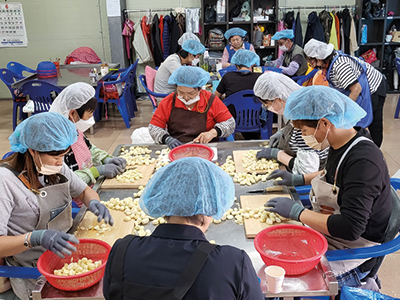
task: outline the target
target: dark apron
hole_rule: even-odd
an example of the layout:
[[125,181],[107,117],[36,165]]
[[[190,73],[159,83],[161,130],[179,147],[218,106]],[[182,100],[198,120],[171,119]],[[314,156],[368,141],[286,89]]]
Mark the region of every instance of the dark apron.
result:
[[116,247],[113,261],[107,262],[111,265],[110,274],[111,283],[110,288],[110,299],[115,300],[122,300],[124,296],[132,298],[147,300],[181,300],[192,286],[208,257],[208,256],[216,246],[207,242],[200,243],[188,262],[183,272],[178,280],[178,284],[175,288],[171,288],[156,286],[151,286],[131,283],[123,281],[124,275],[124,267],[125,257],[129,244],[135,236],[133,235],[128,235]]
[[210,107],[212,106],[215,96],[216,95],[212,94],[208,101],[207,109],[202,113],[188,110],[181,108],[177,108],[175,105],[176,97],[176,93],[174,93],[173,98],[171,111],[168,123],[167,122],[168,133],[173,137],[184,143],[190,142],[194,140],[200,133],[207,131],[207,115]]
[[[49,229],[63,232],[67,232],[71,228],[73,223],[72,214],[71,196],[70,196],[68,179],[63,174],[56,174],[60,177],[60,181],[58,184],[46,186],[41,188],[36,192],[31,189],[29,183],[22,173],[20,174],[12,170],[8,167],[22,182],[25,186],[37,195],[38,202],[40,209],[40,214],[38,222],[36,225],[35,230],[44,230]],[[8,266],[36,267],[37,261],[40,256],[46,249],[42,247],[35,247],[5,259]],[[15,294],[22,300],[28,300],[30,292],[34,287],[36,280],[17,278],[10,278],[12,288]]]

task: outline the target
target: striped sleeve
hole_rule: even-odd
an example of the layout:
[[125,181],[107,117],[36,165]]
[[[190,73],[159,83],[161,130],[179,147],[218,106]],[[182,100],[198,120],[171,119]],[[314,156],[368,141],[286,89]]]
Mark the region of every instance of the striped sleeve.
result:
[[218,127],[221,131],[221,137],[227,137],[231,135],[234,132],[236,123],[233,117],[232,117],[227,120],[216,124],[215,127]]

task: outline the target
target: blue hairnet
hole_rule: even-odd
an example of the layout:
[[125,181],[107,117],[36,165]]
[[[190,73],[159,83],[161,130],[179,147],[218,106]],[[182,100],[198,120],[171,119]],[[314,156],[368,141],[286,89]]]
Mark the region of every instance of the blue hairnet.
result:
[[194,88],[201,87],[208,82],[210,78],[210,74],[201,68],[199,67],[185,66],[181,66],[172,73],[168,80],[168,84],[182,86],[190,87]]
[[155,218],[163,216],[189,216],[200,214],[220,219],[227,210],[233,205],[235,193],[234,185],[231,177],[219,167],[213,163],[204,159],[195,157],[189,157],[177,160],[158,170],[150,180],[142,193],[140,200],[140,206],[145,213]]
[[25,153],[29,148],[40,152],[44,152],[65,150],[77,141],[77,133],[75,124],[59,113],[51,112],[43,112],[45,113],[36,114],[30,117],[19,124],[9,139],[12,151],[16,152]]
[[184,41],[182,45],[182,49],[189,53],[193,55],[196,55],[201,54],[205,52],[205,47],[199,41],[191,39]]
[[273,35],[271,39],[273,40],[277,40],[285,38],[288,39],[292,39],[294,38],[294,34],[292,29],[286,29],[277,32]]
[[353,127],[359,120],[366,116],[366,112],[354,101],[345,95],[332,88],[323,86],[310,86],[308,87],[304,87],[299,90],[292,93],[287,100],[284,113],[285,118],[292,120],[318,120],[322,118],[327,118],[336,128],[349,129]]
[[233,36],[237,35],[243,37],[247,34],[247,31],[244,30],[238,27],[234,27],[236,28],[232,28],[226,31],[224,35],[227,40],[228,40]]
[[231,62],[232,64],[237,65],[243,65],[247,67],[250,67],[254,65],[260,66],[260,60],[259,56],[255,53],[249,50],[242,49],[238,49],[232,57]]

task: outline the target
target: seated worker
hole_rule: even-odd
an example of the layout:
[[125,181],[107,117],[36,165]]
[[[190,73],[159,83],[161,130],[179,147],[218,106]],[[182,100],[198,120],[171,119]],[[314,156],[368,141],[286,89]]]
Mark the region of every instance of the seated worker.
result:
[[219,220],[234,202],[235,190],[233,182],[229,175],[213,163],[201,158],[191,157],[177,160],[157,171],[147,184],[140,199],[140,206],[145,213],[154,218],[165,217],[168,223],[158,225],[150,236],[144,237],[129,235],[123,239],[117,240],[112,249],[107,262],[103,284],[103,295],[106,300],[121,299],[193,299],[202,300],[217,299],[232,300],[236,299],[251,300],[265,300],[258,279],[250,259],[246,252],[235,247],[210,244],[204,234],[214,218]]
[[154,92],[162,94],[169,94],[175,92],[177,86],[167,83],[171,75],[175,70],[184,65],[191,65],[195,59],[198,59],[200,54],[204,53],[205,47],[201,43],[196,40],[185,40],[182,45],[182,49],[177,53],[169,55],[162,64],[161,64],[156,73],[154,85]]
[[[272,199],[266,203],[267,209],[303,223],[324,234],[328,241],[329,250],[349,248],[370,247],[384,242],[390,232],[398,232],[400,225],[396,222],[389,222],[393,217],[397,217],[400,212],[397,195],[391,187],[388,169],[382,152],[371,140],[363,136],[362,129],[358,132],[352,127],[366,115],[365,111],[351,99],[334,89],[322,86],[309,86],[292,93],[286,102],[284,114],[286,118],[292,120],[294,126],[301,130],[304,139],[309,146],[315,149],[324,148],[324,145],[330,145],[326,168],[322,173],[295,175],[283,170],[275,170],[267,179],[281,177],[280,185],[297,185],[312,184],[312,189],[310,195],[313,211],[306,209],[288,198],[280,197]],[[361,287],[375,290],[379,290],[374,269],[378,258],[329,262],[341,288],[345,286]]]
[[321,69],[326,72],[326,78],[332,87],[347,95],[359,105],[367,112],[367,116],[360,121],[356,126],[367,128],[370,132],[372,139],[379,148],[383,140],[383,108],[386,97],[386,82],[382,74],[372,66],[360,59],[340,52],[335,50],[333,44],[328,44],[312,39],[304,47],[306,56],[312,67]]
[[230,29],[226,31],[224,35],[226,39],[227,39],[229,43],[225,48],[223,52],[222,61],[221,59],[222,67],[225,68],[231,65],[231,60],[236,51],[240,49],[244,49],[249,50],[255,53],[255,51],[253,45],[247,42],[244,42],[243,39],[246,36],[247,32],[240,28],[236,27]]
[[78,82],[70,85],[63,90],[55,99],[50,109],[50,112],[56,112],[68,118],[75,126],[78,133],[78,140],[70,147],[69,152],[65,154],[64,159],[65,164],[79,177],[88,185],[93,185],[99,176],[103,175],[107,178],[112,178],[122,173],[126,166],[126,159],[119,157],[114,157],[105,151],[98,148],[88,140],[84,133],[88,129],[95,124],[93,113],[97,106],[97,100],[95,97],[95,91],[91,85],[82,82]]
[[[50,250],[59,256],[69,255],[77,249],[70,242],[75,244],[79,243],[75,236],[66,233],[71,229],[73,221],[71,210],[71,197],[76,197],[86,205],[91,212],[98,216],[97,221],[104,221],[113,226],[113,220],[107,208],[100,203],[98,194],[90,188],[63,163],[63,156],[77,140],[77,134],[75,126],[66,118],[58,113],[44,112],[30,117],[20,123],[9,138],[11,149],[15,153],[5,159],[0,160],[0,188],[1,192],[0,211],[0,258],[5,258],[6,265],[13,266],[36,267],[37,261],[41,254],[46,250]],[[10,278],[12,289],[0,294],[0,299],[15,299],[28,300],[30,291],[34,289],[36,280],[17,278]]]
[[[302,136],[301,130],[293,127],[293,125],[289,120],[283,128],[270,137],[268,148],[264,148],[257,153],[257,158],[276,159],[287,167],[293,174],[306,174],[315,172],[324,168],[329,150],[329,146],[323,149],[314,149],[308,146]],[[287,76],[274,72],[266,72],[259,77],[254,87],[254,93],[263,104],[271,111],[279,115],[283,115],[286,102],[290,94],[302,88],[299,85]]]
[[305,75],[308,69],[308,65],[302,48],[293,42],[294,34],[292,29],[287,29],[280,31],[276,32],[272,38],[272,40],[277,40],[278,42],[279,49],[284,52],[279,58],[274,61],[266,63],[270,66],[278,67],[282,69],[282,74],[292,77],[297,76]]
[[218,97],[202,88],[210,79],[209,73],[198,67],[182,66],[175,71],[168,80],[169,84],[177,86],[176,92],[172,93],[163,99],[154,113],[149,125],[149,133],[157,144],[167,144],[170,150],[184,143],[191,142],[207,143],[219,137],[227,137],[233,133],[235,129],[235,121],[228,109]]

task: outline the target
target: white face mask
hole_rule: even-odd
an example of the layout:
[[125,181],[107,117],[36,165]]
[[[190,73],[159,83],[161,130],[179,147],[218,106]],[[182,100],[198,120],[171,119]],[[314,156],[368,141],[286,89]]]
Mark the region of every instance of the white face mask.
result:
[[198,64],[200,60],[197,58],[196,58],[192,60],[192,64],[193,66],[197,66],[197,64]]
[[315,134],[312,135],[302,136],[303,139],[308,146],[316,150],[322,150],[330,146],[328,139],[327,141],[327,136],[329,132],[329,129],[328,129],[324,140],[320,143],[315,137],[315,135],[318,129],[313,133]]
[[[277,112],[273,107],[273,103],[272,105],[268,107],[268,110],[279,115],[283,115],[284,113],[284,107],[282,103],[281,102],[281,107]],[[276,101],[275,99],[274,101]]]
[[177,96],[178,99],[187,106],[188,106],[197,102],[201,99],[200,98],[199,93],[197,96],[192,99],[191,99],[187,101],[183,98],[178,95]]
[[95,121],[93,116],[87,120],[80,119],[79,121],[75,123],[77,129],[83,132],[84,132],[88,129],[95,124]]
[[39,160],[41,164],[41,165],[40,169],[37,165],[36,168],[37,172],[44,175],[53,175],[61,172],[62,166],[54,166],[43,164],[41,160],[40,155],[39,156]]
[[280,46],[279,45],[279,49],[284,52],[285,52],[289,49],[284,45]]

